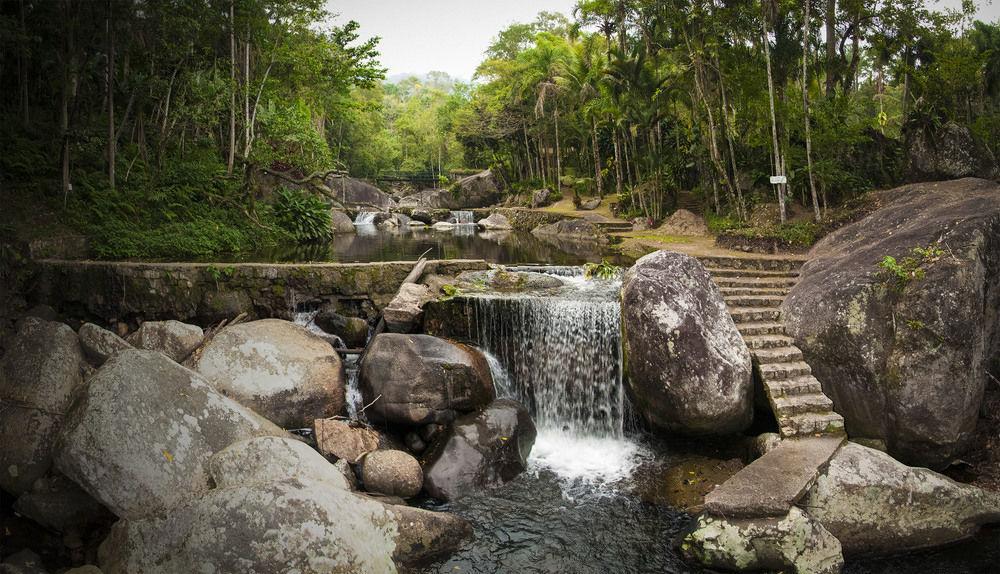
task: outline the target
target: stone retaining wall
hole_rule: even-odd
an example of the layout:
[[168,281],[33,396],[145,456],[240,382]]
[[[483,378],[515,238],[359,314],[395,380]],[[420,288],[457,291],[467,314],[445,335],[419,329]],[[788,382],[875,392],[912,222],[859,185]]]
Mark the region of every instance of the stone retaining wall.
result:
[[[413,262],[287,264],[248,263],[151,263],[42,260],[34,262],[27,293],[30,304],[48,304],[65,316],[98,321],[108,324],[118,321],[173,319],[207,325],[245,311],[255,318],[273,317],[288,318],[299,306],[333,301],[348,301],[380,308],[387,304],[413,266]],[[487,262],[479,260],[430,261],[425,272],[450,275],[463,271],[488,269]]]

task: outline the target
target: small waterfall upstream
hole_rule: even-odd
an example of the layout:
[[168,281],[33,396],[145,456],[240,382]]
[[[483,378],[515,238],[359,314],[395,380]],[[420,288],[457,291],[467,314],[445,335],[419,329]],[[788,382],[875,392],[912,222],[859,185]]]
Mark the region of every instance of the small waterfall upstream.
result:
[[358,213],[354,221],[354,226],[369,225],[373,225],[378,212],[363,211]]
[[456,225],[469,225],[475,223],[473,211],[451,211],[449,221]]
[[[566,287],[554,294],[522,295],[493,294],[470,296],[467,300],[472,336],[485,352],[493,373],[498,395],[518,399],[529,407],[539,431],[531,457],[535,469],[547,469],[574,483],[610,483],[628,476],[643,457],[644,450],[627,436],[631,415],[623,384],[619,293],[620,281],[584,280],[581,268],[550,268],[551,274],[565,278]],[[531,267],[531,271],[540,271],[542,267]]]

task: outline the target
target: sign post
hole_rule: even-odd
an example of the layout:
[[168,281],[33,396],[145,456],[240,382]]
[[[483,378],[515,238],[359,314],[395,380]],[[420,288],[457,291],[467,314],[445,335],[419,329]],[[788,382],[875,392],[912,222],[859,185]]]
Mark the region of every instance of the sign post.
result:
[[778,185],[787,184],[787,177],[782,175],[783,176],[770,176],[770,183],[773,185]]

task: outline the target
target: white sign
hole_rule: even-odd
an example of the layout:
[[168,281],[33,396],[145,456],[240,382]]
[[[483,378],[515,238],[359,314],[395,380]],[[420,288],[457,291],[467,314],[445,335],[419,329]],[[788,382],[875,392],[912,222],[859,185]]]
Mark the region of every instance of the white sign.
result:
[[787,176],[770,176],[770,183],[774,185],[787,184]]

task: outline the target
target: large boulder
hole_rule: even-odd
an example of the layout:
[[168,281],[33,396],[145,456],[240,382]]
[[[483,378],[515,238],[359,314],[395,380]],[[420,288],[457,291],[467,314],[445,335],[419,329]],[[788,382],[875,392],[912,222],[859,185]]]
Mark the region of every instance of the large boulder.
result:
[[718,288],[700,262],[690,256],[668,251],[659,251],[640,258],[623,278],[622,305],[623,344],[627,358],[628,388],[636,409],[653,427],[670,432],[694,435],[716,435],[736,433],[749,427],[753,414],[753,380],[750,354],[730,315]]
[[361,363],[359,381],[365,404],[372,403],[365,413],[372,420],[410,426],[450,422],[462,413],[471,412],[488,404],[495,396],[492,377],[487,361],[480,352],[468,346],[428,335],[383,333],[372,339]]
[[579,240],[600,243],[608,243],[608,237],[595,223],[582,218],[567,218],[553,223],[540,225],[530,231],[534,235],[544,238],[549,237],[560,239],[566,239]]
[[518,402],[506,398],[495,401],[482,411],[464,416],[455,421],[448,433],[426,457],[425,468],[425,488],[430,495],[443,500],[453,500],[481,489],[498,486],[511,480],[527,468],[527,460],[536,438],[536,429],[526,408]]
[[260,572],[341,573],[395,572],[452,551],[472,532],[468,523],[456,516],[387,504],[351,492],[340,471],[308,446],[290,439],[267,437],[238,442],[214,456],[209,464],[216,488],[168,514],[119,521],[100,548],[100,563],[106,574],[137,574],[210,571],[219,572]]
[[478,226],[487,230],[509,230],[513,229],[512,225],[507,217],[498,213],[492,213],[487,217],[482,219],[477,222]]
[[204,338],[203,330],[199,326],[187,324],[174,320],[166,321],[148,321],[143,323],[137,331],[128,336],[127,341],[136,348],[148,350],[159,351],[175,361],[180,362],[187,358],[202,342]]
[[32,490],[21,495],[14,504],[14,511],[49,529],[64,533],[72,531],[81,532],[96,525],[110,524],[114,517],[107,509],[68,478],[56,473],[51,476],[44,477],[35,481]]
[[119,517],[134,518],[164,511],[208,490],[210,485],[206,464],[211,456],[235,441],[255,436],[283,434],[280,429],[244,407],[220,394],[198,374],[175,363],[156,351],[126,350],[111,358],[89,381],[86,389],[68,413],[57,446],[54,463],[60,470]]
[[[476,208],[487,207],[497,202],[500,198],[500,183],[491,171],[487,170],[477,174],[463,178],[446,189],[435,189],[427,190],[402,198],[398,205],[403,208],[419,208],[423,210]],[[417,219],[423,219],[413,215]]]
[[27,316],[19,322],[17,332],[0,365],[0,488],[16,495],[28,491],[36,480],[45,474],[52,464],[53,444],[74,395],[83,383],[81,371],[85,363],[77,335],[67,325]]
[[290,322],[276,319],[267,319],[235,325],[222,330],[204,347],[193,368],[207,378],[219,391],[253,409],[273,422],[285,428],[310,427],[314,420],[341,414],[345,404],[345,373],[338,354],[329,343],[303,327]]
[[968,177],[996,178],[1000,177],[996,159],[990,149],[967,128],[952,120],[932,130],[922,129],[911,130],[907,135],[907,176],[909,181],[930,181],[954,179]]
[[91,323],[85,323],[79,328],[78,333],[81,346],[87,356],[96,366],[100,366],[109,358],[122,351],[134,347],[116,334]]
[[366,491],[404,498],[409,498],[417,495],[421,490],[423,483],[423,473],[419,463],[413,456],[405,452],[397,450],[379,450],[370,453],[365,456],[361,465],[361,475]]
[[543,188],[532,192],[531,203],[532,208],[538,208],[545,207],[551,204],[554,194],[549,188]]
[[338,209],[330,209],[331,223],[331,229],[334,234],[351,234],[356,233],[356,228],[350,216],[342,210]]
[[[872,201],[881,206],[870,215],[827,236],[814,247],[782,309],[786,327],[842,416],[850,437],[884,440],[890,454],[906,463],[941,469],[961,453],[974,432],[989,370],[1000,363],[1000,227],[1000,185],[986,180],[965,179],[948,182],[912,185],[876,194]],[[881,268],[879,264],[889,255],[901,266],[898,274]],[[917,254],[915,248],[932,250]]]
[[331,419],[316,419],[314,423],[314,432],[318,449],[323,455],[345,460],[351,464],[357,464],[365,455],[378,449],[380,442],[379,434],[373,429],[346,421]]
[[823,525],[798,508],[793,506],[785,517],[750,519],[730,519],[701,514],[681,541],[681,552],[687,558],[714,569],[737,571],[777,571],[798,574],[839,574],[844,564],[841,545],[835,536],[825,529]]
[[390,196],[371,184],[359,179],[340,176],[330,176],[325,183],[333,193],[335,200],[345,207],[364,207],[387,211],[396,209],[396,203]]
[[840,541],[845,555],[892,554],[947,544],[972,537],[983,524],[1000,522],[1000,494],[985,491],[970,485],[963,485],[925,468],[908,467],[882,452],[853,443],[847,443],[831,460],[827,468],[802,501],[802,506]]
[[315,315],[313,322],[325,332],[339,337],[347,348],[363,348],[367,340],[369,328],[367,321],[357,317],[346,317],[338,313],[334,307],[328,306],[323,308]]

